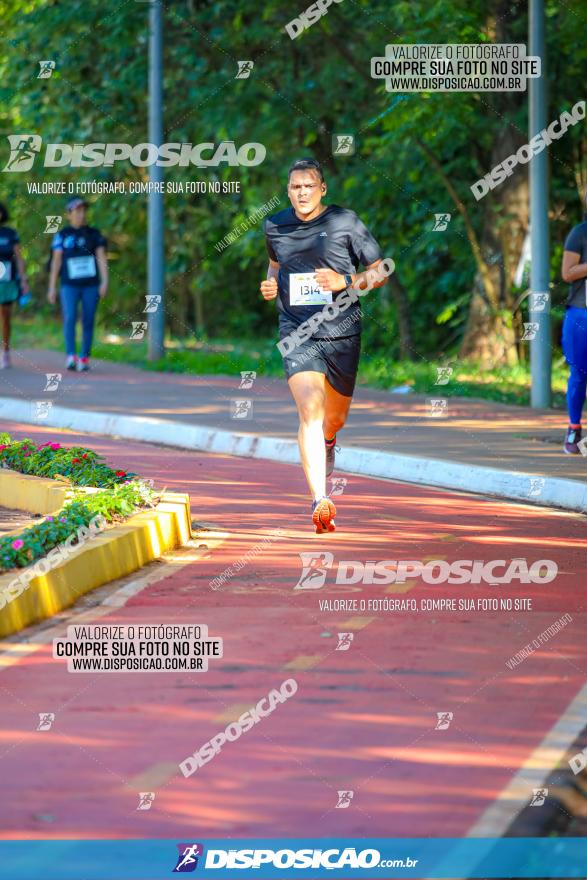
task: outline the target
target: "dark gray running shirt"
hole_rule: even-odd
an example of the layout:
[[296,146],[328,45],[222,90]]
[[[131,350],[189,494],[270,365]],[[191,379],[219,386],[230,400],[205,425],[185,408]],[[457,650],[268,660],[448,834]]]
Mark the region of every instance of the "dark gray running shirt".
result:
[[[355,273],[360,265],[365,267],[383,258],[381,248],[362,221],[353,211],[334,205],[329,205],[318,217],[306,222],[299,219],[291,207],[267,218],[264,225],[267,248],[270,258],[280,265],[278,280],[278,308],[281,330],[290,329],[297,326],[322,309],[324,305],[291,305],[290,300],[290,274],[310,273],[319,268],[330,268],[342,275]],[[336,320],[323,322],[311,335],[315,338],[358,335],[361,331],[360,306],[358,301],[348,307]],[[333,303],[344,291],[333,292],[332,299]],[[344,320],[344,332],[337,332],[337,327]]]
[[[580,258],[579,263],[587,262],[587,221],[574,227],[569,234],[565,242],[564,249],[565,250],[579,254]],[[587,308],[587,278],[583,278],[570,283],[569,292],[566,304],[567,307]]]

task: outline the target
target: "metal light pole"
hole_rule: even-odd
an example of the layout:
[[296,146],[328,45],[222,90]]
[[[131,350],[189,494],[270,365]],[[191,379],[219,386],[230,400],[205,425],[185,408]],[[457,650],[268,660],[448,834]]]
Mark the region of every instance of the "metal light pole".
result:
[[[548,193],[548,169],[547,152],[545,148],[530,160],[530,223],[531,241],[530,320],[538,324],[538,331],[530,343],[531,377],[531,407],[536,408],[545,408],[551,405],[551,336],[549,278]],[[541,57],[541,76],[529,80],[529,139],[546,127],[545,29],[544,0],[529,0],[529,55]],[[541,301],[543,306],[542,310],[535,308]],[[536,294],[547,294],[546,298],[534,296]]]
[[[164,280],[165,276],[164,251],[164,215],[163,194],[151,191],[148,196],[148,295],[161,297],[156,310],[149,314],[148,339],[148,360],[156,360],[164,356],[165,302]],[[151,0],[149,15],[149,142],[159,147],[163,141],[163,39],[162,0]],[[154,164],[150,166],[149,181],[159,183],[163,181],[163,168]]]

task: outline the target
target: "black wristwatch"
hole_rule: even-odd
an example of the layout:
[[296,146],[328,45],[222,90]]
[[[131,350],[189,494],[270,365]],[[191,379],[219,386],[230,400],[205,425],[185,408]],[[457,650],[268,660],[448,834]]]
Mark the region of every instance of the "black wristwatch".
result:
[[347,286],[348,287],[352,286],[353,282],[353,280],[352,275],[348,274],[345,274],[344,277],[345,282]]

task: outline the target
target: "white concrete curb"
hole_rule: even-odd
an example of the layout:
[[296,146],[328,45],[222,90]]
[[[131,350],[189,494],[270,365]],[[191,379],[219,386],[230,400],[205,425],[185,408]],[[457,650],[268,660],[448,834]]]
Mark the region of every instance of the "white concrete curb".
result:
[[[381,452],[359,447],[347,447],[337,454],[337,471],[493,496],[579,512],[587,512],[587,483],[526,473],[413,456]],[[0,418],[25,423],[56,427],[202,451],[290,463],[300,462],[296,441],[235,432],[149,417],[70,409],[54,405],[42,421],[34,417],[32,402],[0,397]]]

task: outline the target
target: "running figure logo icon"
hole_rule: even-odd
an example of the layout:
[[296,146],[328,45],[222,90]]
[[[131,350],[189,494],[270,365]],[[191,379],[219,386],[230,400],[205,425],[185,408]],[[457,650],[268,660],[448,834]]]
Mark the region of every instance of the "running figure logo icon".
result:
[[350,134],[336,134],[332,136],[332,151],[334,155],[354,155],[355,151],[354,135]]
[[533,789],[533,795],[531,800],[529,806],[540,806],[544,804],[545,800],[548,795],[548,788],[540,788],[536,789]]
[[441,366],[436,368],[437,370],[437,377],[435,385],[444,385],[448,384],[450,378],[453,372],[453,368],[449,366]]
[[52,60],[48,60],[44,61],[39,61],[40,71],[37,78],[50,78],[56,66],[56,62]]
[[62,216],[58,215],[46,215],[46,226],[44,232],[47,233],[54,233],[58,231],[62,221]]
[[333,553],[327,552],[304,552],[299,554],[302,562],[302,572],[294,590],[307,589],[319,589],[324,586],[326,579],[328,568],[332,567],[334,560]]
[[451,213],[435,213],[435,219],[432,231],[444,231],[447,229],[451,219]]
[[343,632],[338,634],[338,642],[335,650],[340,651],[348,651],[354,638],[354,634],[351,632]]
[[532,341],[536,336],[540,325],[536,322],[523,322],[524,331],[522,337],[522,341]]
[[146,295],[145,298],[146,304],[143,313],[156,313],[162,298],[161,295]]
[[252,388],[254,382],[256,378],[256,371],[241,371],[240,373],[241,379],[239,389],[244,389],[246,390]]
[[448,411],[448,400],[441,398],[431,398],[426,400],[429,405],[427,416],[439,418],[446,416]]
[[58,390],[62,377],[62,373],[46,373],[46,385],[44,389],[45,392],[50,391],[54,391]]
[[529,497],[536,497],[540,495],[545,484],[545,479],[540,477],[536,478],[530,478],[530,488],[528,493]]
[[142,811],[146,810],[150,810],[155,798],[155,792],[139,792],[139,803],[136,809]]
[[[335,496],[343,494],[344,490],[348,483],[347,479],[343,477],[333,477],[331,480],[331,487],[330,496]],[[338,446],[336,449],[337,453],[339,451]]]
[[132,322],[132,328],[130,336],[130,339],[135,340],[142,340],[144,337],[148,327],[148,324],[145,322]]
[[232,406],[231,413],[231,418],[236,419],[248,419],[253,417],[253,404],[252,400],[240,399],[233,399],[231,402]]
[[354,795],[354,791],[351,790],[347,791],[337,791],[338,799],[336,806],[337,809],[345,809],[349,807],[352,799]]
[[39,421],[46,420],[50,414],[53,404],[50,400],[32,401],[33,415],[33,421]]
[[29,171],[32,167],[37,154],[39,153],[42,145],[42,140],[41,136],[29,134],[7,135],[10,147],[11,153],[6,165],[2,170],[5,172],[20,172]]
[[244,79],[249,78],[250,75],[254,66],[254,62],[250,60],[245,60],[241,61],[237,61],[238,66],[238,70],[235,78],[240,79]]
[[544,311],[549,303],[550,301],[550,294],[547,292],[541,292],[537,293],[530,293],[530,305],[529,307],[531,312],[536,311]]
[[448,729],[453,718],[454,717],[452,712],[437,712],[437,722],[435,730],[443,730]]
[[203,845],[199,843],[182,843],[177,845],[179,853],[178,859],[175,867],[172,872],[177,873],[192,872],[196,869],[198,862],[198,857],[203,856]]
[[39,713],[39,723],[36,729],[38,731],[43,731],[50,730],[55,719],[55,713]]

